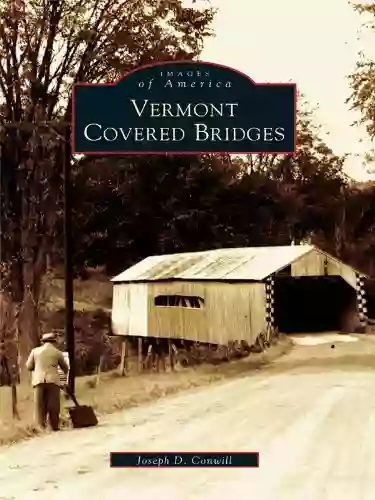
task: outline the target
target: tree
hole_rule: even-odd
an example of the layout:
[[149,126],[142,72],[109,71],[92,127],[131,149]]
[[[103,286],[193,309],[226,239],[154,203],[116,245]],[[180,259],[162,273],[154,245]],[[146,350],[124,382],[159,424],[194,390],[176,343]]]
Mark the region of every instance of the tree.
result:
[[236,180],[236,173],[220,157],[205,155],[198,157],[172,155],[164,157],[125,157],[83,158],[74,178],[74,214],[76,235],[81,235],[79,247],[75,255],[76,270],[82,271],[87,266],[104,266],[110,274],[116,273],[125,266],[151,254],[185,251],[194,251],[204,248],[220,245],[221,241],[217,233],[217,222],[220,212],[217,201],[220,193]]
[[[375,219],[374,188],[370,185],[366,190],[352,190],[348,203],[352,214],[351,221],[351,228],[355,237],[352,246],[352,254],[357,254],[358,262],[366,267],[369,272],[373,272],[374,247],[373,243]],[[349,76],[351,93],[347,101],[351,108],[359,113],[359,118],[353,125],[364,125],[371,141],[375,140],[375,61],[362,51],[359,55],[355,70]],[[354,5],[355,10],[364,18],[363,29],[373,36],[375,29],[375,3],[359,3]],[[373,148],[366,152],[364,160],[369,166],[369,172],[373,173],[371,166],[375,160],[375,149]]]
[[32,1],[16,0],[3,0],[0,4],[2,22],[0,26],[1,53],[0,82],[5,106],[4,117],[16,121],[27,120],[34,116],[35,108],[38,104],[43,108],[45,120],[65,116],[71,111],[67,105],[70,100],[72,83],[80,81],[99,82],[114,81],[134,67],[155,61],[183,58],[191,60],[201,52],[204,38],[211,35],[210,26],[215,12],[211,9],[196,9],[183,7],[181,0],[36,0]]
[[[247,157],[246,161],[238,160],[243,165],[238,168],[245,174],[250,175],[257,174],[260,184],[264,184],[264,178],[274,181],[278,187],[271,191],[276,204],[272,210],[279,214],[277,218],[282,227],[278,226],[279,240],[274,243],[287,243],[300,240],[323,230],[327,237],[329,233],[332,238],[338,223],[336,205],[342,201],[341,187],[345,184],[345,177],[343,173],[344,157],[336,156],[321,137],[321,129],[315,122],[315,110],[311,108],[302,94],[299,100],[299,106],[297,120],[297,145],[295,155],[269,155],[263,154]],[[275,228],[271,223],[268,231],[271,238]],[[265,184],[271,186],[270,182]]]
[[18,347],[17,312],[11,299],[6,291],[7,280],[9,279],[9,270],[6,264],[0,262],[0,387],[6,385],[11,387],[12,403],[12,408],[13,418],[19,418],[17,403],[17,391],[16,386],[19,381],[18,358]]
[[87,267],[104,266],[109,274],[115,274],[135,262],[151,254],[197,251],[219,247],[285,244],[313,235],[326,241],[337,237],[337,243],[333,249],[339,252],[341,247],[342,210],[343,158],[336,156],[320,138],[320,129],[314,125],[314,116],[307,106],[301,106],[298,123],[298,145],[295,157],[263,155],[233,158],[204,155],[199,157],[169,156],[163,157],[83,158],[74,178],[75,199],[74,214],[76,238],[80,245],[75,257],[76,269],[81,272]]
[[31,346],[38,343],[38,305],[41,279],[46,269],[48,255],[52,252],[61,210],[61,170],[64,141],[63,127],[50,125],[50,121],[70,121],[71,86],[77,81],[102,82],[114,81],[132,68],[153,61],[194,58],[200,53],[204,39],[212,34],[210,27],[215,12],[210,8],[186,8],[181,0],[0,0],[0,71],[1,191],[3,195],[1,228],[2,252],[1,259],[11,263],[13,299],[23,303],[21,318],[21,342],[23,358]]
[[[351,89],[351,93],[347,101],[353,110],[359,112],[360,117],[353,125],[361,124],[365,126],[371,140],[375,139],[375,62],[362,51],[361,51],[354,71],[349,76],[349,81]],[[354,5],[355,10],[366,19],[363,25],[363,29],[373,32],[375,27],[375,4],[371,3],[361,3]],[[375,159],[374,151],[369,151],[365,158],[369,163]]]

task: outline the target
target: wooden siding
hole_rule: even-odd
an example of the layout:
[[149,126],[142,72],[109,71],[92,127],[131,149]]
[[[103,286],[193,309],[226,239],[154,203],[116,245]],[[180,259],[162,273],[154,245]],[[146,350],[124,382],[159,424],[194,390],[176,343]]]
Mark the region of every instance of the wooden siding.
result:
[[[164,282],[149,283],[148,302],[148,329],[150,337],[171,338],[176,338],[189,340],[206,342],[207,334],[206,335],[208,321],[207,318],[207,304],[206,285],[199,283],[194,283],[182,281],[180,282]],[[204,307],[199,309],[179,307],[162,307],[153,305],[155,297],[160,295],[170,295],[193,296],[201,297],[204,301]]]
[[[252,344],[256,338],[265,328],[265,289],[263,283],[247,284],[212,283],[173,282],[149,284],[149,305],[148,314],[149,322],[148,327],[149,335],[153,337],[170,338],[176,338],[218,344],[225,344],[231,340],[245,340]],[[173,294],[187,296],[191,295],[201,297],[204,301],[204,307],[200,309],[177,307],[154,307],[154,298],[159,295],[171,295]]]
[[[245,340],[251,344],[255,342],[257,336],[266,329],[265,316],[265,288],[263,283],[239,283],[235,284],[210,282],[202,283],[176,281],[176,282],[160,282],[144,284],[120,284],[114,286],[114,291],[112,317],[113,330],[116,335],[125,335],[146,336],[160,338],[175,338],[217,344],[225,344],[231,340]],[[154,306],[155,297],[160,295],[170,295],[193,296],[202,298],[204,302],[202,308]]]
[[324,275],[325,261],[325,255],[317,251],[313,251],[306,255],[302,257],[295,262],[291,266],[291,274],[293,277],[300,276],[320,276]]
[[230,284],[226,283],[218,284],[210,283],[207,292],[207,306],[210,312],[210,321],[208,325],[209,337],[213,343],[225,343],[231,340],[246,340],[250,345],[254,343],[258,335],[266,329],[265,294],[265,287],[263,283],[249,284]]
[[341,276],[350,286],[356,289],[356,276],[354,270],[348,266],[340,262],[333,259],[328,259],[328,264],[327,266],[329,275]]
[[113,293],[112,318],[112,328],[114,333],[118,335],[141,336],[147,336],[148,292],[148,284],[120,284],[114,286]]
[[330,257],[318,251],[314,251],[292,263],[292,276],[321,276],[325,275],[325,260],[327,264],[326,274],[330,276],[340,276],[351,286],[355,289],[356,287],[356,278],[355,271],[350,267],[340,261]]

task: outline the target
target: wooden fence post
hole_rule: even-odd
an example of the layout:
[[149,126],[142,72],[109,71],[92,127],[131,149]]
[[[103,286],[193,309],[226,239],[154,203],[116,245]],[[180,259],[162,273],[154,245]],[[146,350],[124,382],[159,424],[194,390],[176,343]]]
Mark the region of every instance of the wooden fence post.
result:
[[126,374],[126,368],[127,348],[127,340],[125,336],[122,340],[121,345],[121,352],[120,371],[120,375],[123,376]]
[[99,364],[98,363],[96,378],[95,384],[97,387],[100,381],[100,376],[103,370],[104,360],[104,355],[103,353],[100,357]]
[[174,351],[173,347],[174,347],[172,342],[171,339],[168,339],[169,355],[169,360],[171,371],[174,371]]
[[142,337],[139,337],[138,340],[138,372],[141,373],[143,369],[143,361],[142,342]]

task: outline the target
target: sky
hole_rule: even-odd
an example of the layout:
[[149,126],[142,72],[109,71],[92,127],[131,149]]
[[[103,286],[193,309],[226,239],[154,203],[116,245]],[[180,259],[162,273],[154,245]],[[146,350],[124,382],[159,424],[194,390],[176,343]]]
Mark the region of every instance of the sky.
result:
[[211,0],[211,4],[219,9],[214,25],[215,38],[206,41],[201,60],[219,63],[235,68],[245,73],[257,82],[294,82],[310,103],[318,108],[316,115],[316,122],[322,125],[326,141],[336,154],[351,154],[347,161],[346,170],[351,177],[361,181],[375,179],[375,174],[369,175],[363,165],[363,155],[371,146],[364,128],[350,126],[358,117],[344,101],[351,95],[347,75],[354,69],[360,49],[375,57],[375,39],[368,34],[366,36],[360,28],[364,20],[346,0]]

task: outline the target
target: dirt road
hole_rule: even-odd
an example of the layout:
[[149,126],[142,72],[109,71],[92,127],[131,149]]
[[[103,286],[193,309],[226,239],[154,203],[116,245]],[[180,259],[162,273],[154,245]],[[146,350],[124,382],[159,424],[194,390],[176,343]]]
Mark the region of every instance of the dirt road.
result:
[[[356,342],[343,342],[327,337],[326,342],[316,346],[300,345],[270,368],[245,377],[165,399],[151,405],[123,412],[103,420],[98,428],[47,435],[0,450],[0,500],[65,500],[71,497],[91,500],[134,499],[192,500],[196,499],[313,500],[373,500],[375,496],[375,339],[362,338]],[[260,469],[153,469],[111,470],[108,465],[109,451],[260,451]]]

